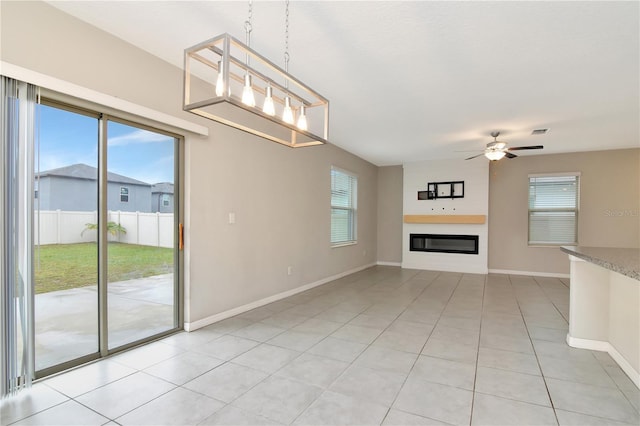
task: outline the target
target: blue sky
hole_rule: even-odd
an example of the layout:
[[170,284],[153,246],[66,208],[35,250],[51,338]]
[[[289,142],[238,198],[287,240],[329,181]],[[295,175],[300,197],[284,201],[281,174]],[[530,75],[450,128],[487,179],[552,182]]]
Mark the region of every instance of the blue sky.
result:
[[[107,158],[109,171],[149,183],[174,182],[174,139],[168,136],[115,122],[108,121],[108,147]],[[39,154],[40,172],[79,163],[97,167],[98,141],[98,119],[50,107],[40,104],[40,147]]]

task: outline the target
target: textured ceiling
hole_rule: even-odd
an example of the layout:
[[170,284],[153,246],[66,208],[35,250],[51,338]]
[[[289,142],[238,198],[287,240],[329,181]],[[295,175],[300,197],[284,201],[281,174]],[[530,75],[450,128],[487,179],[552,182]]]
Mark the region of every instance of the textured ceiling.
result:
[[[462,2],[292,1],[290,7],[290,72],[331,101],[329,141],[380,166],[430,159],[469,157],[470,153],[456,151],[482,149],[494,129],[502,132],[501,139],[513,145],[545,144],[544,151],[525,152],[521,155],[640,147],[639,67],[640,59],[639,2],[490,2],[480,1]],[[247,2],[189,1],[169,2],[147,1],[68,2],[55,0],[52,5],[182,68],[184,49],[226,31],[243,41]],[[284,42],[284,2],[254,1],[252,47],[276,63],[282,63]],[[551,128],[547,135],[531,136],[532,129]]]

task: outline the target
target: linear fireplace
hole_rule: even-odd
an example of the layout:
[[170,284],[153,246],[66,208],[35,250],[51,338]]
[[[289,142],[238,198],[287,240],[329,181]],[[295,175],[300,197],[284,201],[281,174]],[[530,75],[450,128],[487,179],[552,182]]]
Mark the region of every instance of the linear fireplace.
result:
[[436,252],[443,253],[478,254],[478,247],[479,239],[478,235],[456,235],[434,234],[410,234],[410,251]]

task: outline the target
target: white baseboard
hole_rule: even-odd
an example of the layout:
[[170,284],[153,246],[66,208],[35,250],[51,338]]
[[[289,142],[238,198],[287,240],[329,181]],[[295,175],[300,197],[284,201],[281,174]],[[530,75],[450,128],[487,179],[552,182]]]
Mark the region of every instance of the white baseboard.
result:
[[611,356],[636,386],[640,389],[640,373],[634,369],[631,365],[617,350],[617,349],[608,342],[604,341],[591,340],[572,337],[567,333],[567,344],[572,347],[606,352]]
[[500,274],[516,275],[531,276],[545,277],[560,278],[570,278],[570,274],[554,273],[539,272],[527,271],[511,270],[499,269],[489,269],[488,271],[489,273]]
[[401,267],[405,269],[425,270],[429,271],[446,272],[462,273],[477,274],[485,275],[489,272],[485,267],[481,266],[469,265],[463,263],[454,265],[445,265],[445,264],[438,266],[434,265],[433,267],[425,267],[423,264],[407,262],[402,262]]
[[289,290],[225,311],[196,321],[184,323],[184,330],[189,331],[193,331],[206,326],[217,322],[243,313],[259,307],[263,306],[308,290],[326,283],[363,270],[376,265],[376,263],[371,263],[317,281]]
[[401,267],[401,262],[393,262],[381,261],[377,261],[376,264],[380,266],[388,266]]
[[568,345],[575,348],[592,350],[604,352],[608,352],[611,347],[610,342],[594,340],[573,337],[568,334],[566,340]]

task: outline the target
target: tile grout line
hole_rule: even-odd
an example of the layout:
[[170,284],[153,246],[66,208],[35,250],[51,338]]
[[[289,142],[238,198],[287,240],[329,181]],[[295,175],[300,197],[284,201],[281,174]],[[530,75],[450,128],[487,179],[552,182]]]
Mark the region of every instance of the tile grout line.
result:
[[[549,401],[551,405],[556,423],[559,425],[559,419],[558,419],[555,405],[550,393],[546,378],[544,372],[540,363],[537,351],[533,343],[527,322],[522,311],[521,305],[517,293],[514,288],[513,292],[524,324],[535,358],[543,380]],[[508,275],[509,282],[513,288],[513,285],[511,279],[511,275]],[[534,278],[534,282],[539,286],[537,282]]]
[[541,290],[544,295],[548,300],[561,317],[567,322],[568,325],[569,321],[564,315],[549,296],[545,290],[536,279],[536,277],[532,277],[533,280],[536,284]]
[[478,337],[478,345],[476,355],[473,386],[472,392],[472,398],[470,414],[469,422],[470,426],[473,422],[473,411],[475,403],[476,389],[478,369],[479,358],[480,344],[482,333],[482,325],[484,316],[485,298],[486,291],[488,278],[488,275],[485,275],[483,285],[482,299],[482,303],[480,319],[480,323]]
[[[380,423],[381,425],[387,417],[396,401],[398,396],[402,390],[407,381],[409,376],[421,354],[424,349],[429,338],[433,332],[438,321],[438,319],[428,334],[427,338],[421,348],[419,353],[406,376],[393,400],[389,405],[387,410]],[[412,301],[408,306],[420,297],[440,276],[442,272],[439,272],[422,290]],[[409,308],[407,307],[399,314],[397,318],[398,318]]]

